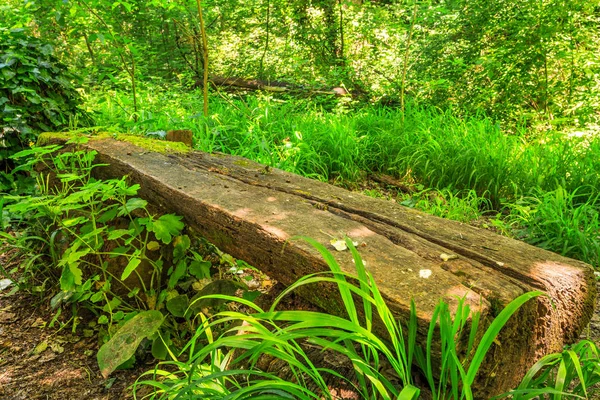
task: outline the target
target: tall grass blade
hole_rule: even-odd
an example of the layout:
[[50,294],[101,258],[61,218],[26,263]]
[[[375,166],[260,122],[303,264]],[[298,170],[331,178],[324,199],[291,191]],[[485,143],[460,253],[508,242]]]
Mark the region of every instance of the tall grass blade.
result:
[[508,304],[493,321],[486,331],[477,348],[467,372],[467,378],[465,383],[470,386],[474,381],[476,375],[487,352],[503,327],[508,321],[511,316],[524,304],[531,299],[545,294],[540,291],[532,291],[524,294],[515,299]]

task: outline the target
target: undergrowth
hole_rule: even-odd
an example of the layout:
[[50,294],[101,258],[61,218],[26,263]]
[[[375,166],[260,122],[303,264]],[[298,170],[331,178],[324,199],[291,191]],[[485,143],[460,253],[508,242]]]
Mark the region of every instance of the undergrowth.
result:
[[[359,276],[349,276],[343,273],[331,253],[318,242],[304,238],[320,252],[330,267],[331,274],[318,273],[303,277],[283,292],[268,310],[263,310],[250,302],[220,295],[208,296],[240,302],[254,311],[250,314],[228,310],[205,320],[180,354],[171,354],[172,360],[160,364],[140,377],[133,387],[136,394],[142,387],[150,387],[150,393],[135,398],[152,399],[248,399],[252,398],[335,399],[327,383],[327,376],[347,385],[362,399],[419,399],[422,389],[427,388],[431,399],[474,399],[472,386],[487,353],[505,324],[524,303],[538,296],[541,292],[524,293],[506,306],[487,328],[480,340],[476,340],[481,316],[460,298],[454,311],[441,300],[434,311],[423,346],[417,345],[417,315],[413,302],[406,330],[392,314],[350,239],[345,241],[352,254]],[[516,389],[495,398],[532,399],[552,395],[557,399],[567,396],[587,397],[592,394],[593,385],[600,381],[598,349],[593,342],[583,341],[561,353],[550,354],[534,365]],[[286,295],[299,287],[318,283],[336,284],[347,315],[343,317],[308,311],[276,311],[277,304]],[[351,366],[346,374],[314,364],[306,351],[312,347],[335,353],[348,360]],[[276,371],[266,372],[258,368],[260,357],[280,360],[278,371],[290,370],[288,378],[282,378]],[[213,335],[214,329],[232,321],[242,321],[218,336]],[[414,363],[427,382],[420,387],[414,383]],[[375,332],[376,321],[382,321],[385,334]],[[467,345],[463,352],[459,351],[461,342]],[[441,346],[435,350],[434,338]]]

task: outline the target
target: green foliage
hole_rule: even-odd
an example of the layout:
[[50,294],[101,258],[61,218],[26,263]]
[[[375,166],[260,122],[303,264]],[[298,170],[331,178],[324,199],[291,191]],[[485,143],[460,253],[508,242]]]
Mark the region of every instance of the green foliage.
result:
[[[368,172],[383,172],[416,187],[436,189],[398,198],[399,203],[440,216],[467,222],[493,210],[512,209],[525,201],[540,201],[559,186],[569,193],[577,193],[572,202],[574,208],[586,203],[585,212],[578,212],[578,222],[569,222],[569,218],[539,219],[547,222],[555,220],[555,227],[547,231],[548,239],[556,241],[547,248],[597,265],[597,235],[593,234],[595,213],[599,203],[600,173],[600,138],[592,133],[551,131],[544,134],[507,133],[489,119],[476,116],[461,119],[451,112],[444,112],[407,103],[406,111],[369,107],[349,113],[341,112],[327,112],[303,102],[262,97],[211,99],[214,113],[207,121],[195,115],[201,104],[192,95],[143,91],[141,95],[151,112],[143,113],[138,123],[121,123],[126,116],[114,100],[125,101],[118,93],[100,98],[102,123],[111,126],[119,126],[138,132],[164,130],[168,126],[192,130],[198,147],[205,151],[219,151],[243,156],[268,165],[317,179],[334,181],[352,186],[363,179]],[[532,219],[518,227],[513,216],[501,214],[497,225],[508,224],[519,230],[518,237],[525,240],[530,233],[532,242],[543,244],[541,228],[528,227],[534,224]],[[569,240],[558,239],[568,234]]]
[[523,400],[535,398],[541,399],[545,395],[555,395],[552,397],[560,400],[566,391],[570,397],[580,396],[582,398],[595,398],[594,394],[598,394],[598,384],[600,380],[600,366],[599,361],[600,357],[596,343],[585,340],[567,348],[561,353],[555,353],[544,356],[537,363],[533,365],[523,379],[520,385],[514,390],[508,393],[514,400]]
[[522,2],[477,0],[440,4],[422,12],[422,22],[428,31],[418,36],[421,52],[415,66],[413,78],[418,82],[429,81],[420,92],[440,106],[454,105],[472,111],[483,111],[498,118],[540,121],[555,125],[584,123],[597,118],[588,106],[597,102],[598,63],[597,34],[594,30],[597,4],[584,0],[574,0],[569,2],[528,0]]
[[119,126],[139,132],[164,130],[169,127],[192,130],[199,148],[205,151],[219,151],[243,156],[268,165],[322,180],[334,180],[355,182],[363,177],[365,172],[383,172],[428,188],[462,191],[474,190],[477,196],[489,199],[491,208],[498,209],[503,201],[511,201],[529,193],[530,189],[538,187],[545,191],[553,191],[560,182],[569,192],[585,185],[588,198],[594,198],[600,187],[600,162],[596,156],[600,149],[600,139],[592,134],[570,134],[554,131],[530,137],[524,131],[509,135],[490,119],[474,116],[460,119],[453,113],[408,104],[404,113],[397,110],[368,107],[350,113],[326,112],[309,104],[292,100],[278,100],[271,97],[212,99],[214,115],[206,122],[196,114],[200,104],[195,95],[170,93],[158,94],[153,90],[140,93],[149,111],[136,123],[122,123],[127,117],[118,104],[126,99],[117,92],[90,100],[100,106],[101,122],[108,126]]
[[574,257],[591,264],[596,267],[600,266],[600,201],[596,198],[587,197],[588,190],[585,186],[570,193],[560,186],[556,190],[548,192],[536,191],[533,196],[523,197],[513,204],[507,205],[510,214],[502,221],[496,221],[496,225],[508,231],[519,239],[540,247],[559,253],[568,257]]
[[6,236],[14,245],[33,254],[19,272],[19,286],[53,294],[51,304],[53,308],[68,304],[84,306],[94,313],[107,338],[116,333],[117,337],[102,353],[102,359],[120,354],[119,364],[106,366],[107,374],[127,359],[121,359],[125,349],[115,350],[113,343],[122,339],[129,320],[137,317],[139,310],[164,310],[170,318],[183,317],[190,319],[193,315],[183,315],[172,306],[166,306],[172,298],[183,297],[178,291],[188,287],[197,279],[209,278],[212,264],[192,249],[190,237],[182,233],[184,227],[180,217],[168,214],[157,217],[149,213],[146,201],[136,197],[140,185],[127,185],[125,178],[101,181],[91,178],[95,153],[78,149],[77,145],[85,139],[75,138],[71,142],[72,151],[61,150],[58,146],[36,147],[14,154],[13,158],[21,161],[18,171],[26,170],[36,176],[40,192],[25,196],[6,196],[2,213],[4,226],[11,226],[22,231],[18,237]]
[[[315,88],[347,87],[359,98],[404,107],[404,97],[437,107],[455,107],[458,114],[484,112],[513,126],[528,121],[544,130],[549,126],[588,125],[597,122],[598,84],[600,77],[596,3],[588,1],[526,0],[521,5],[510,1],[464,0],[431,4],[426,2],[285,1],[247,1],[217,0],[202,4],[207,28],[211,75],[284,81]],[[190,12],[197,5],[191,0],[178,2],[130,0],[110,3],[94,0],[72,2],[52,1],[23,3],[18,0],[7,0],[5,26],[31,26],[51,38],[64,59],[78,68],[85,68],[92,87],[101,81],[135,94],[135,86],[166,79],[172,84],[188,87],[201,79],[203,44],[198,31],[198,16]],[[143,108],[133,103],[126,111],[133,119]]]
[[[18,236],[2,235],[14,246],[22,249],[30,258],[20,269],[2,273],[19,276],[18,285],[38,292],[52,294],[51,305],[54,309],[69,304],[74,311],[83,306],[96,315],[101,341],[108,340],[98,353],[98,361],[105,377],[117,368],[133,364],[135,351],[144,337],[152,340],[152,353],[163,360],[176,344],[171,338],[177,340],[195,327],[196,314],[207,309],[219,310],[227,301],[195,300],[204,295],[223,294],[233,296],[240,288],[247,297],[257,297],[242,283],[221,279],[208,283],[200,281],[210,280],[212,264],[196,251],[198,244],[183,232],[182,218],[171,214],[156,216],[149,212],[147,202],[136,196],[140,186],[127,184],[126,179],[98,180],[91,177],[96,153],[79,148],[87,139],[81,135],[69,140],[69,151],[58,146],[34,147],[12,155],[21,163],[15,172],[26,171],[36,178],[39,191],[29,195],[3,197],[0,206],[3,226],[21,231]],[[224,267],[238,266],[231,257],[219,252]],[[199,293],[188,300],[192,285],[201,284],[201,288],[194,288]],[[72,319],[75,333],[77,319]],[[187,328],[180,331],[180,323]]]
[[452,190],[444,189],[436,191],[426,189],[411,195],[403,195],[400,204],[408,207],[415,208],[433,215],[453,220],[464,222],[470,222],[478,220],[482,215],[482,210],[491,209],[487,199],[478,196],[475,191],[471,190],[462,193],[460,192],[456,193]]
[[[67,67],[85,76],[89,108],[101,111],[102,124],[110,130],[126,129],[138,133],[179,128],[192,130],[199,149],[241,155],[263,163],[314,178],[353,186],[371,172],[385,173],[426,190],[397,199],[405,205],[447,218],[470,221],[490,210],[505,210],[493,224],[508,234],[560,253],[599,265],[600,143],[597,133],[600,73],[597,2],[457,0],[451,2],[247,1],[218,0],[202,3],[208,34],[211,75],[279,80],[295,84],[294,89],[279,95],[235,96],[219,91],[212,96],[210,118],[201,117],[198,94],[181,90],[196,85],[202,69],[202,47],[193,0],[177,2],[132,0],[109,2],[95,0],[26,2],[9,0],[0,5],[0,159],[0,190],[14,195],[0,198],[0,226],[31,224],[15,244],[35,254],[23,267],[25,283],[44,292],[58,281],[62,290],[52,299],[55,306],[68,302],[92,308],[109,336],[140,309],[160,309],[186,322],[205,305],[225,301],[188,296],[183,286],[209,276],[210,263],[194,250],[178,216],[152,216],[135,188],[120,180],[99,182],[88,178],[93,156],[79,152],[51,155],[56,149],[31,149],[10,160],[9,156],[27,147],[41,130],[57,130],[85,119]],[[167,381],[150,383],[167,392],[191,390],[187,383],[194,380],[208,398],[235,391],[240,397],[258,394],[316,397],[304,384],[305,378],[323,385],[318,371],[297,361],[305,358],[296,342],[284,342],[261,328],[280,322],[266,310],[261,321],[247,319],[258,335],[238,345],[247,351],[262,334],[268,339],[264,347],[291,362],[297,379],[293,384],[253,369],[225,370],[234,355],[220,351],[221,337],[212,341],[213,320],[197,332],[214,346],[207,354],[190,344],[188,355],[197,364],[173,360],[176,372],[158,371]],[[585,369],[598,358],[593,347],[583,346],[546,360],[539,376],[534,374],[515,397],[531,398],[538,391],[559,396],[573,377],[576,389],[594,383],[596,369]],[[334,350],[347,353],[368,382],[361,389],[408,398],[417,396],[410,384],[410,358],[417,358],[427,371],[427,348],[422,355],[408,343],[391,343],[397,367],[407,386],[399,394],[367,363],[376,361],[376,352],[363,348],[354,354],[345,343],[326,336]],[[454,362],[454,336],[464,328],[460,316],[453,320],[440,304],[438,321],[446,326],[445,352],[449,374],[441,373],[456,398],[457,377],[468,383],[469,369]],[[8,173],[28,152],[57,165],[61,172],[38,177],[39,194],[26,174]],[[349,314],[348,323],[368,330],[369,321],[357,321],[348,291],[358,290],[376,300],[368,278],[359,268],[359,287],[340,286]],[[172,356],[173,342],[166,331],[153,339],[153,353],[161,358]],[[354,99],[339,100],[317,91],[338,86],[349,88]],[[148,266],[151,281],[141,280],[142,290],[126,287],[126,294],[117,294],[117,287],[139,279]],[[217,282],[201,294],[235,290],[236,286]],[[311,334],[289,319],[292,340]],[[123,265],[116,273],[107,268],[116,261]],[[363,307],[382,312],[369,299]],[[239,375],[247,374],[251,385],[245,387]],[[14,172],[26,171],[32,165],[26,162]]]
[[[459,300],[457,312],[451,314],[447,304],[440,302],[434,311],[426,345],[423,349],[416,345],[417,320],[416,311],[413,305],[406,333],[388,308],[351,241],[346,239],[358,271],[357,278],[342,273],[331,253],[316,241],[305,239],[321,253],[331,270],[331,275],[316,274],[305,276],[285,290],[275,301],[269,310],[265,311],[248,301],[236,300],[255,311],[251,314],[228,311],[215,315],[213,319],[204,323],[187,346],[185,361],[174,359],[141,376],[152,379],[138,381],[134,387],[151,386],[154,390],[147,398],[171,398],[175,396],[191,398],[249,398],[258,394],[305,399],[332,398],[324,378],[331,375],[354,386],[363,399],[385,398],[416,399],[421,391],[413,384],[411,371],[413,358],[425,374],[434,399],[453,398],[472,398],[470,387],[489,348],[508,319],[529,299],[539,296],[540,292],[527,293],[512,301],[489,326],[477,345],[475,341],[479,318],[477,314],[471,315],[469,307]],[[274,311],[281,298],[301,286],[324,282],[337,285],[347,316],[343,317],[307,311]],[[355,376],[343,376],[332,370],[313,365],[305,351],[304,342],[348,359],[355,372]],[[294,377],[286,381],[273,374],[262,372],[255,366],[259,358],[266,355],[277,358],[285,363]],[[432,364],[433,349],[432,339],[438,325],[442,344],[441,363]],[[216,327],[234,320],[244,321],[215,339],[212,332]],[[373,332],[374,317],[380,320],[387,330],[389,340],[383,340]],[[464,335],[469,335],[467,357],[458,356],[458,344]],[[400,381],[400,388],[389,380],[389,374],[384,374],[385,366],[391,368]],[[364,312],[362,317],[357,311],[354,294],[358,297]],[[197,345],[198,338],[209,339],[204,346]],[[237,368],[242,360],[249,364],[250,368]],[[434,368],[439,369],[435,374],[441,377],[439,383],[434,380]],[[227,296],[215,295],[209,297],[234,299]],[[350,283],[347,277],[357,281],[358,285]]]
[[[42,131],[59,130],[67,126],[87,121],[88,117],[80,107],[81,99],[71,82],[78,80],[74,74],[70,73],[65,65],[59,62],[54,53],[54,49],[52,45],[33,36],[23,29],[10,29],[0,26],[0,110],[0,123],[3,127],[0,133],[0,171],[7,172],[13,166],[9,159],[11,155],[35,142],[37,134]],[[4,182],[0,189],[4,189]]]

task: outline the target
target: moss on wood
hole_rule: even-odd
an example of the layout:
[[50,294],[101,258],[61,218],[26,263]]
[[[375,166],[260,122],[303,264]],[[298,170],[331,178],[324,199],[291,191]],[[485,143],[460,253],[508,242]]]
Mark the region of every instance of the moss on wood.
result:
[[54,143],[58,141],[62,142],[71,139],[77,135],[85,137],[92,141],[110,138],[127,142],[149,151],[161,153],[188,153],[191,149],[181,142],[171,142],[149,138],[141,136],[121,133],[109,133],[105,132],[92,135],[85,135],[80,133],[60,132],[47,132],[42,134],[38,138],[38,145],[46,145]]

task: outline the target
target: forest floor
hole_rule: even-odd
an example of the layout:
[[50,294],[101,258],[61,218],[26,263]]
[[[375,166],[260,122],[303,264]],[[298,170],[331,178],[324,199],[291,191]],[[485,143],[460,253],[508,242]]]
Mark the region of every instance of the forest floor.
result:
[[129,387],[142,372],[150,366],[140,367],[136,370],[118,371],[107,381],[101,375],[95,358],[99,343],[95,336],[87,338],[80,334],[62,331],[44,326],[53,318],[54,311],[48,307],[47,302],[22,292],[11,295],[0,295],[0,398],[7,400],[45,399],[68,400],[88,399],[93,400],[111,400],[132,398]]
[[[0,291],[0,399],[7,400],[52,399],[61,400],[111,400],[132,398],[129,387],[143,371],[148,370],[150,366],[141,366],[136,369],[116,372],[113,377],[107,380],[101,376],[96,360],[98,340],[96,335],[83,335],[80,330],[74,335],[71,331],[71,323],[62,330],[56,326],[52,328],[48,327],[56,312],[50,308],[48,299],[21,291],[11,293],[12,286]],[[0,264],[7,270],[22,262],[15,254],[15,249],[0,249]],[[81,320],[80,327],[90,321]],[[60,319],[67,319],[64,313]]]
[[[50,306],[49,298],[22,291],[13,291],[14,285],[2,287],[2,278],[0,274],[0,400],[122,400],[134,398],[130,387],[142,373],[151,370],[155,365],[155,360],[149,355],[144,363],[138,361],[136,369],[115,371],[109,379],[104,379],[100,373],[96,357],[99,347],[98,337],[93,327],[95,319],[90,313],[79,315],[76,333],[72,333],[72,323],[68,323],[72,314],[65,310],[57,320],[64,324],[64,329],[59,328],[58,321],[53,328],[49,326],[56,313]],[[24,262],[16,250],[0,245],[0,267],[9,270]],[[280,302],[281,307],[287,309],[319,311],[319,310],[292,292]],[[271,290],[257,299],[257,305],[267,308],[285,287],[273,281]],[[139,400],[149,390],[142,387],[136,394]],[[262,274],[265,279],[270,279]]]

